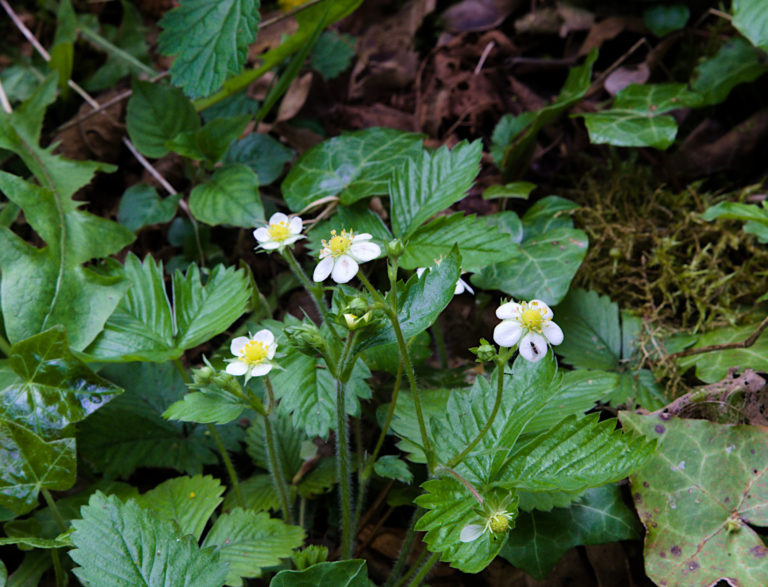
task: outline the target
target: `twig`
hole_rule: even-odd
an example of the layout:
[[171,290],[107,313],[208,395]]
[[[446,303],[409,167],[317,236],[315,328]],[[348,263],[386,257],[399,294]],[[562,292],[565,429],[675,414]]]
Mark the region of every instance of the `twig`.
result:
[[0,104],[5,112],[9,114],[12,113],[12,108],[3,87],[2,82],[0,82]]
[[583,100],[591,96],[599,90],[607,77],[616,69],[620,66],[638,49],[643,45],[648,43],[645,37],[643,37],[636,42],[633,46],[597,77],[585,94]]
[[482,68],[490,53],[495,46],[495,41],[492,40],[486,45],[474,70],[473,75],[478,75],[482,69]]
[[768,317],[766,317],[757,327],[749,337],[742,342],[726,343],[688,349],[668,355],[667,358],[674,359],[710,352],[723,350],[740,349],[751,347],[757,340],[768,325]]
[[304,4],[269,19],[262,21],[258,26],[259,30],[273,25],[281,21],[291,17],[325,0],[310,0]]
[[50,61],[50,55],[16,14],[6,0],[0,0],[0,4],[16,26],[25,37],[33,46],[39,54],[43,57],[46,62]]
[[171,195],[175,195],[177,192],[165,179],[135,147],[127,137],[123,137],[123,142],[139,162],[166,191]]

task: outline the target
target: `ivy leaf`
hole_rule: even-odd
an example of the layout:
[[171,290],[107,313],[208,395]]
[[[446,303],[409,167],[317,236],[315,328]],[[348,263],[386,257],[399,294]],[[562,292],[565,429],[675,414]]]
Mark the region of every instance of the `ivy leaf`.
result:
[[138,184],[127,189],[122,195],[117,215],[118,222],[130,230],[136,232],[148,225],[166,223],[172,221],[182,194],[173,194],[161,199],[153,186]]
[[740,32],[754,45],[768,52],[768,14],[765,13],[764,6],[760,0],[734,0],[732,5],[733,15],[733,25]]
[[226,580],[226,585],[239,586],[243,585],[241,578],[251,578],[260,577],[264,568],[279,565],[280,559],[290,557],[293,550],[303,545],[304,531],[301,527],[288,525],[278,519],[271,519],[267,513],[258,513],[237,508],[230,513],[221,515],[206,536],[203,547],[211,547],[220,554],[221,561],[229,563],[229,573]]
[[245,311],[250,299],[249,281],[244,271],[217,265],[211,272],[205,285],[201,284],[200,270],[192,264],[184,276],[179,270],[173,276],[173,305],[169,300],[165,292],[162,264],[158,264],[149,256],[141,263],[135,255],[129,253],[125,262],[125,274],[133,285],[108,321],[104,329],[87,351],[94,358],[113,361],[161,361],[177,358],[187,349],[203,343],[225,330]]
[[700,95],[703,103],[708,104],[717,104],[724,101],[735,86],[753,81],[762,76],[768,70],[762,52],[740,38],[734,38],[724,44],[715,56],[701,63],[697,67],[691,82],[691,89]]
[[74,439],[68,438],[47,442],[29,429],[9,421],[0,419],[0,506],[7,508],[19,515],[35,509],[38,505],[38,493],[43,489],[61,491],[71,488],[76,481],[76,460]]
[[275,181],[282,173],[285,164],[292,160],[294,151],[266,134],[260,133],[252,133],[243,138],[232,143],[223,159],[223,163],[240,163],[248,166],[256,173],[260,185],[268,185]]
[[24,211],[26,220],[47,244],[41,248],[31,246],[6,227],[0,227],[0,295],[6,333],[12,344],[58,324],[65,326],[73,350],[81,350],[98,334],[128,285],[119,273],[105,276],[83,266],[87,262],[116,253],[136,238],[131,232],[116,223],[79,210],[82,203],[71,198],[76,191],[91,181],[96,170],[113,169],[101,163],[71,161],[53,154],[54,145],[44,148],[37,146],[45,108],[55,99],[55,77],[46,80],[27,102],[10,114],[0,111],[0,147],[17,153],[41,185],[35,185],[8,173],[0,172],[0,190]]
[[166,13],[158,24],[162,29],[159,39],[159,49],[162,54],[176,57],[170,69],[172,82],[183,89],[192,98],[207,96],[217,90],[228,77],[239,74],[246,62],[249,45],[256,39],[260,15],[260,0],[185,0],[181,5]]
[[368,587],[370,583],[367,574],[366,561],[357,559],[332,562],[322,562],[303,570],[283,570],[276,574],[270,583],[270,587],[296,587],[302,585],[308,586],[321,585],[333,585],[339,587]]
[[[466,526],[472,524],[484,525],[485,522],[477,511],[479,504],[466,487],[453,478],[446,477],[422,483],[422,488],[427,492],[413,500],[418,506],[428,510],[418,521],[415,527],[416,531],[426,531],[425,541],[430,551],[441,553],[440,560],[449,563],[453,567],[467,573],[476,573],[482,571],[497,555],[506,541],[506,534],[502,537],[487,531],[472,542],[461,542],[460,538],[461,530]],[[516,496],[500,490],[494,490],[483,496],[487,500],[500,502],[505,500],[509,503],[506,508],[512,515],[516,513]]]
[[549,512],[520,512],[515,527],[509,534],[507,542],[499,554],[516,567],[525,571],[538,580],[543,580],[566,551],[575,546],[606,543],[639,538],[638,525],[633,511],[624,503],[619,487],[615,485],[589,489],[567,508],[557,508]]
[[70,538],[77,548],[68,552],[78,566],[73,572],[84,585],[112,586],[133,585],[151,585],[156,586],[195,585],[215,587],[223,585],[229,569],[212,549],[200,549],[192,536],[182,536],[172,523],[155,519],[152,513],[142,508],[133,500],[123,503],[116,497],[97,492],[91,498],[88,506],[82,507],[82,520],[73,520],[72,524],[75,529]]
[[653,147],[665,151],[675,140],[678,128],[675,119],[669,115],[650,116],[641,112],[626,110],[620,110],[615,107],[609,110],[598,113],[582,115],[592,144],[606,144],[625,147]]
[[392,172],[404,164],[409,158],[417,156],[421,149],[422,136],[391,129],[374,127],[369,129],[348,133],[323,142],[306,152],[291,169],[282,185],[283,198],[291,210],[299,211],[317,199],[329,196],[338,196],[342,204],[349,205],[361,199],[374,195],[387,193],[388,181]]
[[656,583],[713,585],[723,580],[730,584],[761,585],[768,583],[768,551],[760,535],[751,526],[763,527],[768,525],[766,479],[766,430],[755,426],[723,425],[706,421],[661,418],[657,415],[642,416],[623,412],[619,415],[626,427],[659,441],[659,451],[646,467],[631,477],[635,505],[646,528],[645,551],[645,567],[649,577]]
[[191,192],[189,201],[190,209],[197,219],[211,225],[226,224],[250,229],[264,219],[264,209],[258,191],[259,179],[250,168],[242,164],[231,164],[217,169],[208,181],[196,186]]
[[441,216],[416,231],[411,237],[400,261],[400,266],[406,269],[412,269],[429,266],[437,259],[449,253],[454,244],[458,246],[462,261],[462,269],[468,271],[478,271],[490,264],[507,260],[514,255],[514,247],[511,248],[509,235],[474,215],[465,216],[461,212],[448,216]]
[[135,80],[132,84],[132,93],[127,105],[126,116],[126,127],[131,140],[141,153],[149,157],[158,158],[170,152],[165,143],[183,132],[198,130],[201,125],[199,117],[191,103],[179,89],[165,85]]
[[64,329],[59,326],[13,345],[7,362],[3,361],[0,367],[0,418],[22,425],[41,437],[50,439],[60,434],[68,425],[82,420],[121,393],[122,389],[93,373],[88,366],[70,352]]
[[217,479],[207,476],[196,475],[195,477],[179,477],[167,480],[151,490],[136,498],[137,503],[152,513],[153,519],[174,522],[182,536],[190,534],[194,537],[196,542],[200,539],[207,522],[222,500],[221,495],[225,490]]
[[433,152],[423,149],[419,155],[409,158],[404,165],[395,171],[389,186],[391,206],[392,226],[393,233],[399,238],[407,239],[428,219],[463,198],[471,187],[479,171],[479,164],[482,153],[482,141],[470,143],[463,141],[450,150],[445,146]]
[[220,161],[227,151],[233,141],[241,135],[251,118],[249,114],[230,117],[220,117],[207,122],[201,129],[184,131],[167,141],[166,146],[171,150],[185,157],[196,160],[203,161],[211,167]]

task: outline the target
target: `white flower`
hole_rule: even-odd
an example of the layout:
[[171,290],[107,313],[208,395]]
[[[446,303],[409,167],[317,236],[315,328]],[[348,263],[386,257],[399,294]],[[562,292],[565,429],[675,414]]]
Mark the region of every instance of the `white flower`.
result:
[[[475,292],[473,290],[463,279],[459,278],[455,286],[454,295],[459,295],[467,291],[474,295]],[[427,268],[417,268],[416,271],[418,277],[420,278],[426,269]]]
[[333,229],[330,241],[322,240],[323,248],[319,254],[320,261],[314,271],[313,278],[314,282],[322,282],[330,275],[336,283],[347,283],[357,274],[359,263],[369,261],[379,256],[381,252],[380,247],[369,240],[373,238],[371,234],[363,233],[355,235],[353,231],[342,230],[339,234]]
[[237,358],[231,359],[226,368],[226,372],[234,376],[245,375],[247,378],[266,375],[273,367],[271,360],[275,355],[277,344],[274,339],[274,335],[268,329],[263,329],[252,335],[234,338],[230,347],[231,353]]
[[266,250],[271,250],[278,249],[292,244],[298,240],[305,237],[300,234],[302,230],[302,222],[301,218],[297,216],[289,217],[282,213],[278,212],[271,216],[267,227],[261,227],[254,230],[253,235],[258,242],[260,247]]
[[483,534],[490,532],[494,534],[503,533],[508,531],[510,527],[509,521],[515,516],[504,510],[498,510],[489,516],[486,520],[484,525],[474,524],[470,524],[462,528],[460,535],[460,541],[465,543],[474,541]]
[[495,342],[504,347],[512,347],[519,342],[519,352],[526,360],[535,362],[541,360],[546,354],[548,348],[547,343],[558,346],[563,340],[563,333],[559,326],[552,321],[553,313],[547,304],[539,300],[534,301],[517,303],[512,301],[501,305],[497,310],[495,315],[503,321],[495,328],[493,336]]

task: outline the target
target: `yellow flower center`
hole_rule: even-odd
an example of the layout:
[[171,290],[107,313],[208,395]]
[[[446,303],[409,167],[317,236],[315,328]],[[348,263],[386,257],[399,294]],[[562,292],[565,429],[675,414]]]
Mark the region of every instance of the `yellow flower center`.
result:
[[354,236],[353,231],[342,230],[341,234],[337,234],[335,230],[331,231],[332,238],[328,241],[323,240],[322,243],[330,255],[337,257],[342,255],[348,252],[351,246]]
[[260,364],[267,358],[268,348],[265,344],[259,341],[249,341],[245,346],[241,352],[241,360],[246,363],[252,365]]
[[287,222],[283,221],[278,223],[272,224],[269,225],[268,230],[271,238],[275,241],[283,241],[291,236],[290,228]]
[[498,512],[491,517],[489,521],[489,526],[490,530],[494,533],[501,533],[506,532],[509,528],[509,520],[506,512]]
[[521,314],[520,321],[524,327],[530,330],[540,332],[544,319],[539,310],[532,308],[527,308]]

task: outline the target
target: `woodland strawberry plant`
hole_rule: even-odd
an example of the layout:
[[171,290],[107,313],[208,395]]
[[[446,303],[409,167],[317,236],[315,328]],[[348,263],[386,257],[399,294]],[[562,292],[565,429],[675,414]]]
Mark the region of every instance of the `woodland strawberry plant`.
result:
[[[297,20],[294,32],[246,66],[264,11],[258,0],[184,0],[160,19],[157,53],[173,59],[166,76],[154,68],[134,5],[123,1],[123,29],[111,30],[66,0],[45,7],[55,30],[49,47],[40,48],[32,79],[21,68],[0,112],[0,315],[0,554],[0,585],[227,585],[370,584],[361,531],[385,502],[405,513],[400,553],[385,576],[369,577],[384,585],[421,584],[439,561],[465,573],[481,573],[498,557],[542,579],[569,547],[640,538],[642,527],[623,494],[627,477],[647,534],[646,572],[653,581],[678,580],[697,569],[706,582],[732,576],[745,583],[767,581],[762,538],[749,525],[762,526],[764,436],[745,426],[668,420],[676,415],[644,348],[647,322],[596,292],[571,286],[591,242],[572,217],[579,204],[554,194],[526,202],[531,187],[516,181],[528,167],[541,129],[583,99],[592,83],[596,49],[571,69],[558,99],[542,110],[501,118],[486,149],[480,138],[434,148],[418,133],[375,126],[322,140],[299,155],[256,126],[269,118],[307,64],[330,79],[346,69],[354,55],[347,38],[327,28],[359,8],[360,0],[284,3]],[[697,68],[692,84],[628,86],[605,111],[581,114],[592,142],[667,148],[678,130],[671,109],[712,105],[764,72],[765,28],[753,26],[758,2],[734,2],[734,24],[742,34]],[[76,79],[79,39],[86,39],[106,55],[102,66],[81,82],[92,92],[131,76],[122,143],[155,180],[127,185],[114,212],[97,214],[81,197],[121,168],[112,164],[64,157],[50,135],[49,121],[74,92],[88,96]],[[761,352],[723,348],[708,356],[689,349],[744,340],[756,327],[666,337],[667,349],[706,383],[719,382],[733,366],[765,368]],[[444,315],[456,296],[469,296],[493,318],[484,338],[458,332],[467,361],[453,369],[445,346]],[[730,202],[710,207],[700,218],[745,220],[744,232],[766,242],[764,207]],[[486,187],[484,199],[506,202],[486,215],[466,214],[459,206],[493,159],[508,184]],[[180,161],[188,190],[178,193],[152,164],[169,155]],[[165,226],[162,255],[138,244],[156,226]],[[244,91],[267,75],[271,82],[260,104]],[[711,83],[704,81],[736,60],[749,65]],[[707,495],[707,522],[689,526],[702,509],[700,495]],[[232,254],[237,245],[255,251],[251,263]],[[706,557],[736,556],[724,571]],[[680,492],[696,462],[692,496]],[[713,456],[700,446],[709,438],[723,450]],[[626,407],[619,417],[595,404]]]

